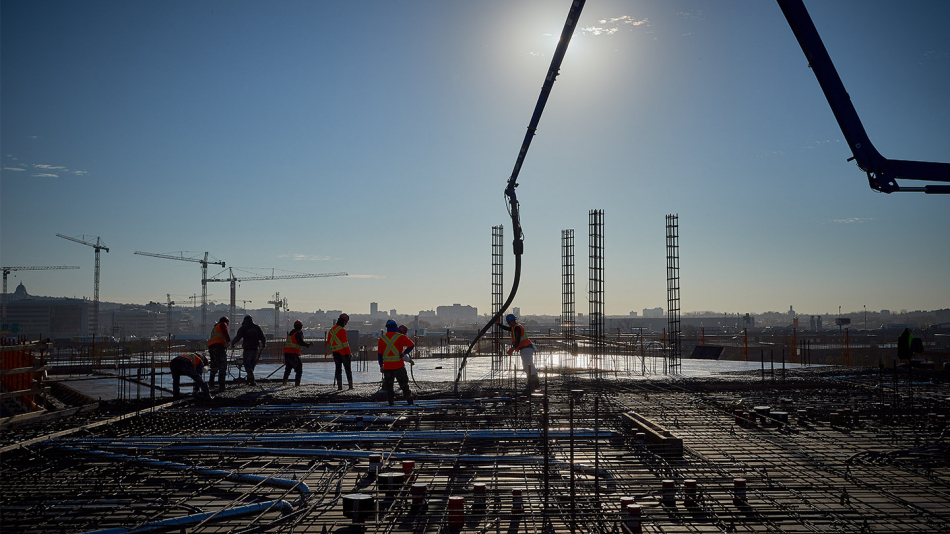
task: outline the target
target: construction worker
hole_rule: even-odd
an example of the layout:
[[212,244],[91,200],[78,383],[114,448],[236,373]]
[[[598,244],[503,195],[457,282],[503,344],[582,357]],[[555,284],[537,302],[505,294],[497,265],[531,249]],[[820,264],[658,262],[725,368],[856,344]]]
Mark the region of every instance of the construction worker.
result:
[[208,349],[210,356],[210,368],[209,387],[214,387],[216,373],[220,380],[219,390],[225,390],[225,377],[227,369],[227,349],[228,345],[231,341],[228,329],[229,321],[228,317],[221,317],[218,322],[214,325],[208,344]]
[[332,352],[335,365],[335,382],[338,386],[338,390],[342,390],[342,377],[344,369],[348,382],[348,389],[353,390],[353,381],[351,367],[351,350],[348,343],[347,334],[345,327],[349,320],[349,316],[345,313],[341,313],[336,323],[328,332],[326,342]]
[[248,383],[252,386],[256,384],[254,372],[259,356],[263,349],[266,343],[266,338],[261,328],[254,323],[251,315],[246,315],[231,344],[232,349],[241,340],[243,352],[242,363],[248,378]]
[[208,361],[203,354],[196,352],[180,355],[172,359],[169,365],[173,380],[173,394],[176,399],[180,399],[180,381],[181,375],[189,376],[200,389],[204,395],[208,400],[212,399],[209,386],[204,381],[201,376]]
[[[394,381],[398,380],[407,404],[414,405],[409,386],[409,377],[403,360],[414,348],[413,342],[405,335],[399,332],[396,322],[389,319],[386,324],[387,332],[380,337],[377,350],[380,369],[384,377],[383,389],[386,393],[389,406],[394,406]],[[409,358],[410,364],[414,365],[413,361]]]
[[511,337],[512,347],[507,351],[510,356],[515,350],[519,351],[527,378],[526,394],[534,391],[539,385],[539,379],[537,370],[533,363],[533,359],[534,345],[526,335],[524,327],[517,322],[515,315],[509,313],[505,319],[509,326],[504,325],[499,322],[495,324],[503,329],[511,332]]
[[294,324],[294,329],[288,333],[283,352],[285,369],[283,376],[283,384],[285,385],[292,369],[295,373],[295,386],[300,386],[302,371],[302,362],[300,356],[303,348],[312,346],[311,344],[304,341],[302,331],[302,323],[298,319]]

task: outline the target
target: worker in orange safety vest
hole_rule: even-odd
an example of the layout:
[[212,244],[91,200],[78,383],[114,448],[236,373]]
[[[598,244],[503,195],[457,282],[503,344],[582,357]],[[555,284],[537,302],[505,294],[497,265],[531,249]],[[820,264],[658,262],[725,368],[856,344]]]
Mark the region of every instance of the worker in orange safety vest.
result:
[[219,378],[219,390],[225,390],[225,377],[227,370],[227,355],[226,350],[231,341],[229,333],[229,319],[222,316],[214,326],[208,344],[208,349],[210,357],[210,375],[208,383],[209,387],[214,388],[215,376],[217,374]]
[[397,323],[393,320],[388,320],[386,324],[387,332],[380,337],[377,350],[380,369],[384,377],[383,389],[386,393],[389,406],[394,406],[394,381],[398,381],[402,390],[406,402],[410,405],[414,404],[411,393],[408,374],[403,359],[408,358],[411,365],[415,364],[408,355],[415,346],[408,336],[398,331]]
[[201,390],[203,394],[208,400],[212,399],[209,387],[204,381],[201,376],[208,361],[203,354],[196,352],[179,355],[172,359],[169,365],[173,381],[173,392],[175,400],[180,398],[180,379],[182,375],[190,377]]
[[530,393],[537,389],[540,385],[537,369],[533,363],[533,353],[535,348],[533,344],[526,334],[524,327],[517,322],[516,316],[510,313],[506,317],[507,326],[503,325],[499,322],[495,322],[501,329],[511,331],[511,339],[512,347],[507,351],[510,356],[515,350],[519,351],[527,378],[527,382],[526,393]]
[[353,390],[353,382],[351,366],[351,350],[348,343],[347,334],[345,327],[349,320],[349,316],[345,313],[341,313],[336,323],[330,330],[327,335],[326,344],[329,346],[333,356],[335,367],[335,383],[337,384],[338,390],[342,390],[342,377],[344,369],[348,382],[348,389]]
[[304,341],[302,330],[302,322],[298,320],[294,324],[294,329],[288,332],[283,351],[285,368],[283,375],[283,384],[286,385],[291,370],[295,371],[295,386],[300,386],[301,381],[302,369],[301,353],[303,348],[309,347],[312,345]]

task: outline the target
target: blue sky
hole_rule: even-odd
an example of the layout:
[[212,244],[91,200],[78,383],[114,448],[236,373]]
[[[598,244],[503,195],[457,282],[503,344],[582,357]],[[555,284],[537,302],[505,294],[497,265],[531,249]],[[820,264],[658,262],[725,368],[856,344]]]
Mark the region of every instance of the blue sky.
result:
[[[491,298],[491,227],[506,225],[506,293],[514,268],[504,191],[567,12],[569,1],[392,2],[120,1],[4,1],[0,7],[0,261],[4,266],[79,265],[81,270],[22,271],[10,276],[11,291],[21,280],[35,294],[92,297],[94,250],[55,236],[99,236],[111,251],[101,255],[101,300],[137,303],[201,294],[199,264],[136,256],[132,252],[210,254],[249,275],[273,268],[277,274],[348,272],[350,277],[242,282],[237,297],[261,308],[278,290],[294,310],[339,309],[365,314],[371,301],[406,314],[460,302],[488,312]],[[753,313],[794,308],[803,313],[950,308],[950,197],[936,195],[875,193],[856,166],[808,63],[776,3],[765,1],[588,1],[519,178],[525,237],[524,275],[514,306],[529,314],[560,313],[560,230],[576,230],[577,311],[587,312],[587,229],[589,209],[605,210],[605,304],[608,315],[666,306],[665,214],[680,215],[681,309]],[[839,1],[806,4],[871,139],[882,155],[893,158],[950,162],[950,2]],[[212,301],[228,301],[227,284],[209,284]]]

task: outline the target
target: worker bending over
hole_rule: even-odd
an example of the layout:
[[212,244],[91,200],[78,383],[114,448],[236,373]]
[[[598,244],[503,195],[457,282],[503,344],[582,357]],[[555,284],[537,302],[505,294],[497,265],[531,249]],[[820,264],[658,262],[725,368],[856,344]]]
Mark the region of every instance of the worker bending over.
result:
[[291,370],[295,371],[295,386],[300,386],[301,381],[302,369],[301,353],[303,348],[312,346],[311,344],[304,341],[302,331],[302,323],[298,319],[294,324],[294,329],[288,333],[283,352],[285,369],[283,376],[283,383],[285,386]]
[[394,387],[394,381],[398,381],[402,390],[406,402],[410,405],[414,404],[410,391],[408,374],[403,360],[404,356],[409,359],[410,364],[415,365],[408,355],[415,346],[409,337],[398,331],[397,323],[393,320],[388,320],[386,324],[387,332],[380,337],[378,344],[378,359],[381,371],[384,377],[383,389],[386,393],[389,405],[393,407],[395,398]]
[[210,358],[210,368],[209,387],[214,387],[215,379],[216,373],[219,378],[219,390],[225,390],[225,377],[227,369],[227,356],[226,349],[231,340],[229,333],[229,319],[222,316],[214,326],[208,343],[208,347]]
[[348,389],[353,390],[353,381],[351,367],[351,350],[348,343],[347,334],[345,327],[349,320],[349,316],[345,313],[341,313],[336,323],[330,330],[327,335],[326,344],[331,348],[335,366],[335,383],[337,384],[338,390],[342,390],[342,377],[344,369],[348,382]]
[[201,376],[208,361],[204,355],[197,352],[180,355],[172,359],[169,365],[173,381],[173,394],[176,399],[181,398],[180,391],[180,379],[182,375],[189,376],[201,390],[204,395],[208,400],[212,399],[209,387],[204,381]]
[[539,387],[539,379],[536,367],[533,363],[533,353],[535,348],[533,344],[526,334],[524,327],[517,322],[515,315],[509,313],[506,317],[507,326],[497,322],[496,325],[503,329],[511,332],[511,339],[512,347],[507,351],[510,356],[515,350],[519,351],[527,378],[527,382],[526,393],[530,393]]

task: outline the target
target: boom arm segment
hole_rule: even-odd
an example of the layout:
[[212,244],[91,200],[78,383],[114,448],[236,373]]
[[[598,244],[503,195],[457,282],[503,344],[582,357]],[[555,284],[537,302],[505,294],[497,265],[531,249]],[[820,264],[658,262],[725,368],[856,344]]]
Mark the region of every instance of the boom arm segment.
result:
[[950,185],[926,185],[922,187],[900,187],[895,179],[904,179],[943,182],[950,182],[950,164],[900,160],[890,160],[882,156],[873,146],[825,47],[804,5],[802,0],[777,0],[815,75],[851,150],[858,167],[867,173],[870,187],[881,192],[909,191],[929,193],[950,193]]

